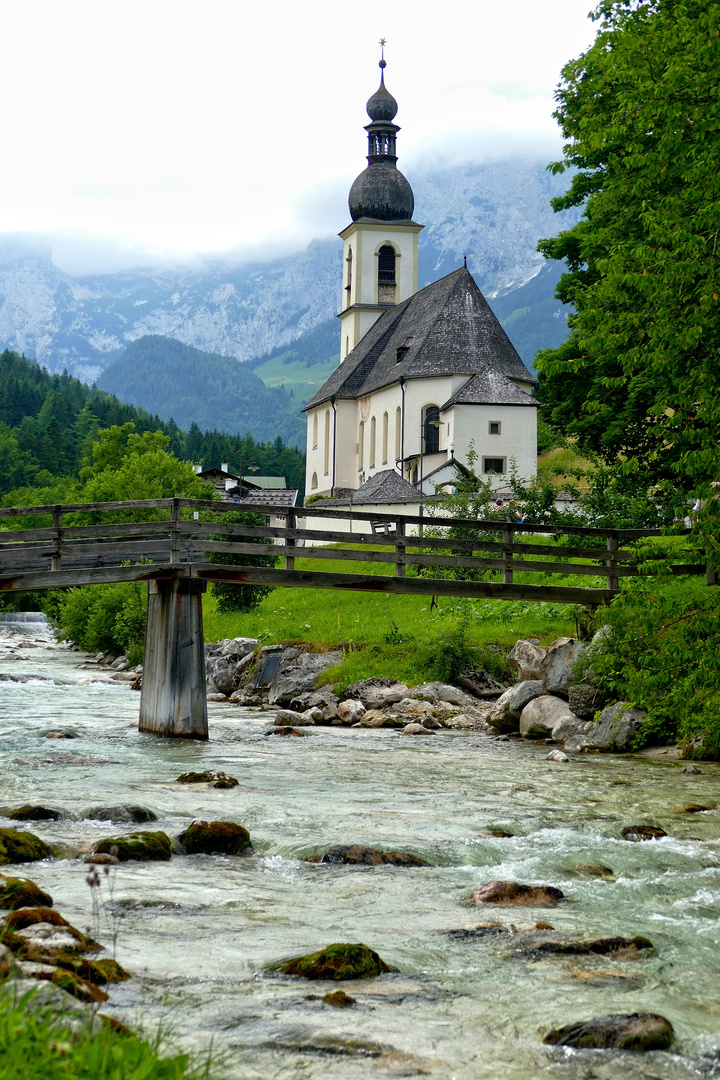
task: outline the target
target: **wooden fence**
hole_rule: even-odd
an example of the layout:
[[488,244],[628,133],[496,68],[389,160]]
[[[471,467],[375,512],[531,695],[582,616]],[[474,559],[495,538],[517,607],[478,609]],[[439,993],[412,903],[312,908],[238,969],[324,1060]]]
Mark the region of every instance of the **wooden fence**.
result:
[[[369,523],[367,514],[320,507],[270,509],[274,517],[284,517],[284,526],[224,524],[218,518],[230,510],[268,515],[267,505],[230,504],[174,498],[170,499],[48,506],[0,508],[0,591],[26,591],[112,581],[194,577],[205,580],[282,586],[599,604],[619,592],[619,578],[638,576],[637,552],[625,544],[661,534],[659,530],[548,526],[502,520],[475,520],[376,513]],[[385,564],[389,573],[371,574],[322,569],[327,562],[358,563]],[[239,556],[269,554],[282,558],[282,567],[235,566]],[[589,578],[587,588],[547,583],[562,574]],[[678,574],[707,574],[705,565],[680,563],[671,569]],[[18,518],[47,518],[40,527],[15,529],[12,521]],[[319,570],[296,570],[294,561],[301,555]],[[233,564],[208,561],[208,554],[233,556]],[[516,573],[537,576],[534,583],[514,581]],[[544,535],[564,543],[556,547],[537,542]],[[272,539],[274,548],[257,546],[260,538]],[[346,521],[351,534],[337,526]],[[501,580],[485,580],[490,573]]]

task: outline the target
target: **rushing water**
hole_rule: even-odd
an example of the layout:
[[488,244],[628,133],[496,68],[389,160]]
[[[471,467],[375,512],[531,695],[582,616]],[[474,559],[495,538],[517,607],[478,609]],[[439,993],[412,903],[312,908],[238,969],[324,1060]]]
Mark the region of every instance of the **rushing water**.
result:
[[[107,1010],[139,1030],[170,1024],[181,1047],[225,1051],[224,1075],[232,1078],[365,1080],[414,1074],[460,1080],[570,1080],[720,1076],[720,810],[687,816],[671,812],[676,803],[717,804],[720,769],[704,762],[699,776],[683,775],[681,763],[592,755],[562,766],[545,760],[547,748],[452,732],[416,739],[388,730],[313,729],[308,738],[266,738],[267,717],[256,711],[211,703],[208,744],[160,740],[137,733],[139,694],[79,665],[84,658],[56,644],[43,623],[18,617],[0,623],[0,803],[37,802],[68,811],[63,820],[23,826],[72,852],[98,838],[134,828],[80,818],[84,807],[129,802],[149,806],[159,817],[156,827],[176,836],[194,818],[235,820],[249,828],[257,852],[253,857],[174,856],[170,863],[122,863],[114,873],[112,905],[104,882],[107,915],[119,917],[117,957],[135,978],[112,988]],[[543,1047],[542,1030],[603,1013],[659,1011],[675,1025],[678,1053],[633,1054]],[[268,963],[339,941],[364,941],[399,972],[343,987],[358,1003],[340,1011],[319,999],[332,987],[265,973]],[[545,921],[564,934],[590,937],[644,934],[652,939],[656,953],[636,960],[581,957],[534,960],[521,952],[523,934],[457,939],[445,931],[495,919],[510,927]],[[92,924],[91,895],[82,861],[72,857],[32,865],[30,876],[53,894],[57,908],[81,929]],[[497,878],[558,885],[569,899],[553,909],[475,908],[462,903],[476,885]],[[340,841],[415,852],[436,865],[427,869],[326,866],[301,861]],[[220,768],[241,781],[235,789],[216,790],[173,783],[182,770]],[[623,824],[658,823],[671,835],[668,839],[635,845],[619,838]],[[587,878],[572,868],[589,863],[612,867],[613,879]],[[78,739],[45,740],[48,729],[71,729]],[[494,838],[492,828],[514,834]]]

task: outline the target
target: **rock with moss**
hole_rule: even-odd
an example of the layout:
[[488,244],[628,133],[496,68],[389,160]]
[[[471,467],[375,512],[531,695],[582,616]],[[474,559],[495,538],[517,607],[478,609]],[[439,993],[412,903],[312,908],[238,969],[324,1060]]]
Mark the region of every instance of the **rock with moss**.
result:
[[382,851],[357,845],[334,845],[321,858],[321,863],[356,865],[378,865],[387,864],[404,867],[426,867],[430,864],[412,853],[392,851]]
[[668,1049],[672,1043],[674,1035],[671,1023],[661,1015],[646,1013],[612,1014],[573,1024],[550,1031],[543,1040],[546,1044],[566,1046],[583,1049],[605,1049],[610,1048],[640,1052]]
[[0,909],[6,909],[13,910],[19,908],[40,906],[49,908],[53,906],[53,900],[51,895],[41,890],[37,884],[31,880],[13,877],[0,877]]
[[120,862],[131,861],[169,861],[172,853],[172,842],[169,836],[161,831],[137,831],[125,836],[108,837],[97,842],[94,847],[94,852],[115,855]]
[[101,1003],[107,1000],[108,996],[98,985],[81,977],[73,972],[60,968],[56,968],[48,980],[53,984],[84,1003],[91,1004]]
[[375,951],[360,943],[335,943],[317,952],[299,957],[281,965],[278,969],[284,974],[293,975],[312,980],[344,980],[373,978],[392,970],[379,956]]
[[53,960],[56,966],[72,972],[86,981],[99,985],[124,981],[132,976],[119,964],[114,960],[110,959],[98,960],[90,960],[86,958],[73,955],[59,955]]
[[564,895],[560,889],[552,886],[533,886],[511,881],[499,881],[495,880],[478,887],[472,892],[469,903],[510,904],[536,906],[544,906],[554,904],[564,899]]
[[232,822],[216,821],[194,821],[178,838],[188,854],[248,855],[254,853],[248,830]]
[[6,828],[0,828],[0,865],[10,863],[21,863],[39,861],[52,856],[53,852],[49,846],[33,833]]
[[87,807],[82,813],[82,818],[88,819],[139,824],[157,820],[155,813],[147,808],[142,806],[130,804],[119,804],[119,805]]
[[14,931],[24,929],[29,926],[40,923],[45,923],[58,926],[69,926],[67,921],[59,912],[49,907],[38,906],[34,907],[24,907],[11,911],[5,918],[3,922],[4,926]]
[[32,922],[21,928],[8,928],[8,944],[20,959],[44,962],[53,962],[58,955],[74,955],[100,951],[101,945],[63,920],[62,923],[50,922]]
[[60,810],[49,808],[41,805],[31,804],[21,804],[23,805],[3,807],[0,812],[3,816],[13,820],[22,821],[60,820],[63,815]]
[[190,772],[181,774],[178,778],[176,782],[185,784],[204,783],[209,783],[215,788],[226,789],[238,786],[238,782],[236,778],[229,776],[222,771],[212,770],[206,770],[202,772]]

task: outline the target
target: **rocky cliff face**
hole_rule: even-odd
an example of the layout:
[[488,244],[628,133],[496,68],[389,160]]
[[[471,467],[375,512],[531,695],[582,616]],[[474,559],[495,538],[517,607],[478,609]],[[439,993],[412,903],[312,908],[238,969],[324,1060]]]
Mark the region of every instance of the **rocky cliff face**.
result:
[[[234,266],[219,258],[194,267],[169,270],[139,269],[127,272],[73,278],[54,265],[49,245],[37,241],[0,237],[0,347],[12,348],[36,358],[52,372],[64,369],[90,382],[134,340],[147,334],[161,334],[204,350],[244,361],[295,340],[336,314],[339,306],[341,243],[334,239],[313,241],[302,253],[263,264]],[[421,286],[457,267],[464,256],[488,298],[510,293],[537,275],[543,261],[535,250],[539,237],[555,234],[567,222],[552,213],[549,198],[565,189],[566,179],[547,174],[543,163],[500,161],[413,176],[418,220],[427,223],[421,238]]]

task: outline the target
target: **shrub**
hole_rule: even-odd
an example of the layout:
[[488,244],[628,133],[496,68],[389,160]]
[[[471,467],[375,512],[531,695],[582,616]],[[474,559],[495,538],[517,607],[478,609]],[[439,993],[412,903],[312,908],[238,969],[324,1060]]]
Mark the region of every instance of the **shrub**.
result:
[[[273,591],[273,586],[223,583],[213,583],[212,592],[217,601],[217,610],[221,613],[246,612],[254,610],[269,593]],[[243,566],[270,567],[275,566],[276,556],[268,553],[255,555],[218,552],[209,552],[207,556],[210,563]],[[222,515],[220,519],[223,524],[253,526],[266,526],[265,516],[259,513],[229,512]],[[273,542],[270,537],[247,536],[241,529],[237,534],[221,534],[209,537],[212,540],[248,543],[272,547]]]

